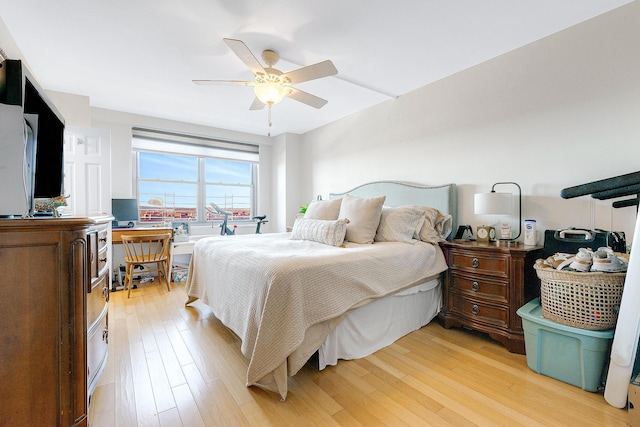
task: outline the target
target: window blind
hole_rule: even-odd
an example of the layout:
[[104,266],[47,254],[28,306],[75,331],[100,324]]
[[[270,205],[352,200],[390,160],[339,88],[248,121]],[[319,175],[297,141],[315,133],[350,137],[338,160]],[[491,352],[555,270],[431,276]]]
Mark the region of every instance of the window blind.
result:
[[257,163],[259,159],[259,146],[254,144],[210,138],[201,136],[188,135],[164,131],[153,130],[140,128],[132,128],[132,149],[140,151],[150,151],[177,154],[186,154],[190,155],[203,156]]

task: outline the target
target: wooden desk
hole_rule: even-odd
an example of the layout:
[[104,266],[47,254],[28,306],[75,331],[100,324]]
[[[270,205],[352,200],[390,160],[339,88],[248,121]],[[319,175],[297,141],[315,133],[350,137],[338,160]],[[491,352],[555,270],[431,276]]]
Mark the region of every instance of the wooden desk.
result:
[[169,227],[136,227],[132,228],[116,228],[112,229],[112,244],[122,244],[121,235],[139,235],[144,234],[167,233],[173,233],[173,229]]

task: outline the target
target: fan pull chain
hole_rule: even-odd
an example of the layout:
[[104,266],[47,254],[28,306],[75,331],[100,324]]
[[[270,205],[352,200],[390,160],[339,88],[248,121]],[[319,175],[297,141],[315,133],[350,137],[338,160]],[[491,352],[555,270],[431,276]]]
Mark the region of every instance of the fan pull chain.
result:
[[272,109],[272,105],[270,102],[268,105],[268,135],[269,139],[271,137],[270,132],[272,125],[272,121],[271,117],[272,113],[271,111]]

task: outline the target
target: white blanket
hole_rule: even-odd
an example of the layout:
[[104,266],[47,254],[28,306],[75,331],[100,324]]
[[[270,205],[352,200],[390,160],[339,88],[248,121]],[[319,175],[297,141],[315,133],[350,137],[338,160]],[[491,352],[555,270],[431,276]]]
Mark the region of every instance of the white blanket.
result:
[[362,245],[349,243],[343,248],[307,241],[290,240],[290,233],[258,235],[220,236],[199,240],[195,246],[187,282],[188,304],[198,298],[210,306],[214,314],[242,340],[241,352],[248,358],[247,385],[257,385],[280,393],[284,400],[287,392],[287,375],[294,375],[317,349],[330,331],[349,310],[419,283],[445,270],[447,266],[441,251],[437,245],[420,242],[413,244],[389,242]]

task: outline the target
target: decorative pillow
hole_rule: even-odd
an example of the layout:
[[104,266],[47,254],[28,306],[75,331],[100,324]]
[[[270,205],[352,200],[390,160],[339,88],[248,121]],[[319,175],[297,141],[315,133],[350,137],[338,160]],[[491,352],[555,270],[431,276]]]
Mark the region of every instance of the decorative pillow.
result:
[[452,217],[448,214],[444,214],[434,207],[411,205],[409,207],[419,209],[425,213],[425,220],[422,226],[416,230],[414,237],[419,239],[424,242],[435,243],[445,239],[450,234],[452,226]]
[[343,198],[340,209],[339,218],[348,218],[350,221],[348,225],[345,240],[355,243],[373,243],[380,220],[382,209],[386,196],[371,198],[362,198],[353,196],[346,194]]
[[415,243],[414,235],[422,226],[425,220],[425,214],[423,210],[409,207],[383,207],[379,225],[375,237],[375,241],[380,242],[398,242]]
[[330,220],[334,220],[338,219],[339,214],[342,200],[342,198],[334,200],[315,200],[310,203],[305,213],[304,217],[309,219]]
[[330,245],[335,246],[342,246],[344,241],[347,227],[349,219],[331,220],[323,220],[309,219],[304,217],[295,220],[292,231],[291,240],[308,240]]

